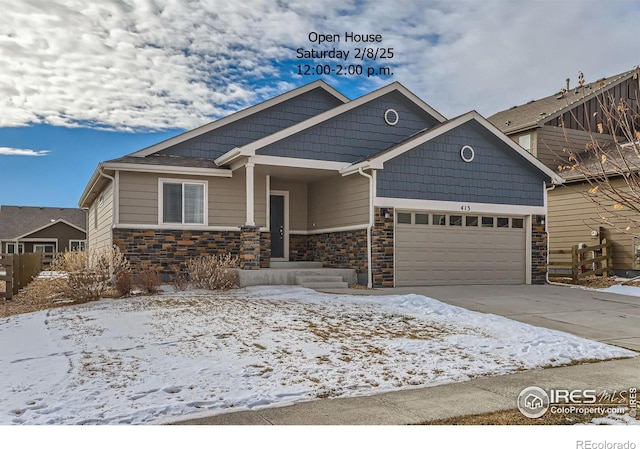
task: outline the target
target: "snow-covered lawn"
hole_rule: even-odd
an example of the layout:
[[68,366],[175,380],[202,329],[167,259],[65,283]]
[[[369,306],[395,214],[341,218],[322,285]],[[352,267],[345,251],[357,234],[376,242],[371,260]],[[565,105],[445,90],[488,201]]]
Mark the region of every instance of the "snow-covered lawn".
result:
[[345,296],[322,294],[298,287],[257,287],[223,293],[197,291],[117,300],[108,300],[0,319],[0,424],[151,423],[322,398],[368,395],[385,391],[455,382],[477,377],[502,374],[580,360],[635,356],[631,351],[490,315],[473,312],[418,295],[388,296]]

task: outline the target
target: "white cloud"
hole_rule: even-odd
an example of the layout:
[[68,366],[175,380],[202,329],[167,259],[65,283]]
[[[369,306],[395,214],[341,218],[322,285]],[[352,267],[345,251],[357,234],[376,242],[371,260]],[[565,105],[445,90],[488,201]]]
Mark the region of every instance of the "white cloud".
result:
[[[383,46],[394,46],[394,79],[399,80],[434,107],[450,117],[474,108],[486,115],[560,89],[566,77],[575,78],[579,69],[592,79],[626,70],[639,63],[632,31],[640,19],[639,8],[632,2],[507,2],[386,0],[382,1],[326,0],[322,2],[255,0],[204,0],[198,3],[184,0],[101,0],[34,0],[27,2],[0,0],[0,59],[4,64],[0,76],[0,127],[42,123],[63,126],[113,127],[121,130],[191,128],[306,82],[279,71],[275,63],[293,58],[297,46],[309,46],[308,32],[341,33],[348,31],[384,34]],[[367,91],[390,80],[361,80],[361,91]],[[346,80],[334,79],[329,82],[340,89]]]
[[21,149],[4,147],[0,147],[0,156],[30,156],[32,157],[45,156],[51,152],[48,150],[38,150],[40,151],[29,149]]

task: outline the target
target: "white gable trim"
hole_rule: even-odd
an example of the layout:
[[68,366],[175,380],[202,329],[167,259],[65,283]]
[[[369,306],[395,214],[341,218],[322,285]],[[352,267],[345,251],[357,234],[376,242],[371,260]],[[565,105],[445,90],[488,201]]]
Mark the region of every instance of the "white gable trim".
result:
[[[475,120],[539,170],[551,178],[553,183],[560,184],[564,182],[562,178],[543,164],[536,158],[513,141],[487,120],[475,111],[471,111],[440,125],[409,141],[379,155],[371,158],[368,162],[371,167],[378,168],[382,164],[418,146],[446,133],[459,126],[472,120]],[[352,167],[342,172],[348,174]]]
[[306,93],[319,87],[323,89],[344,103],[349,102],[348,98],[322,80],[318,80],[313,82],[242,110],[234,113],[195,129],[189,131],[139,151],[130,154],[130,156],[143,157],[156,153],[170,147],[224,126],[247,117],[251,115],[269,108],[302,94]]
[[233,149],[216,159],[215,161],[217,165],[228,163],[241,156],[254,156],[259,149],[310,128],[340,115],[387,94],[394,91],[398,91],[440,122],[444,122],[446,118],[399,83],[395,82],[377,90],[337,107],[323,113],[310,118],[302,122],[250,143],[242,147]]
[[276,166],[299,168],[306,168],[339,171],[345,167],[349,163],[341,162],[308,159],[272,156],[255,155],[248,158],[248,162],[252,162],[257,165]]
[[232,177],[232,171],[228,169],[212,168],[177,166],[165,165],[133,164],[125,163],[104,163],[102,168],[106,170],[112,170],[133,172],[156,173],[168,174],[187,175],[221,177]]
[[[59,223],[62,223],[73,228],[82,232],[86,233],[86,230],[75,225],[63,219],[58,219],[50,223],[44,225],[12,239],[13,240],[18,240],[25,239],[26,236],[30,235],[45,229]],[[37,241],[44,240],[54,240],[51,238],[38,238]]]

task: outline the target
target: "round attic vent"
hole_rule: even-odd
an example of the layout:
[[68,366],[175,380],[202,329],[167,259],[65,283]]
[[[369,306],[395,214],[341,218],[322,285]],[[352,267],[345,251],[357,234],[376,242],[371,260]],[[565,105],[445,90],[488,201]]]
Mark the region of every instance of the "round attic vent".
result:
[[473,161],[475,156],[475,153],[472,147],[468,145],[466,145],[461,148],[460,155],[463,161],[468,163]]
[[393,109],[387,109],[384,115],[384,119],[387,124],[391,126],[393,126],[397,124],[399,119],[399,115],[397,111]]

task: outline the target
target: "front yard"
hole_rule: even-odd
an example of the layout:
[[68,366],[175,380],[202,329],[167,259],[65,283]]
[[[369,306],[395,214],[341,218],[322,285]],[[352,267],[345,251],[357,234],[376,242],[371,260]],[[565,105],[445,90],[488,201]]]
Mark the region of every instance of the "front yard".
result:
[[589,360],[632,356],[636,353],[570,335],[456,307],[419,295],[355,297],[323,294],[297,287],[258,287],[219,293],[197,291],[113,300],[108,299],[86,304],[52,309],[0,319],[0,373],[0,424],[152,423],[330,397],[368,395],[386,391],[456,382],[473,378]]

